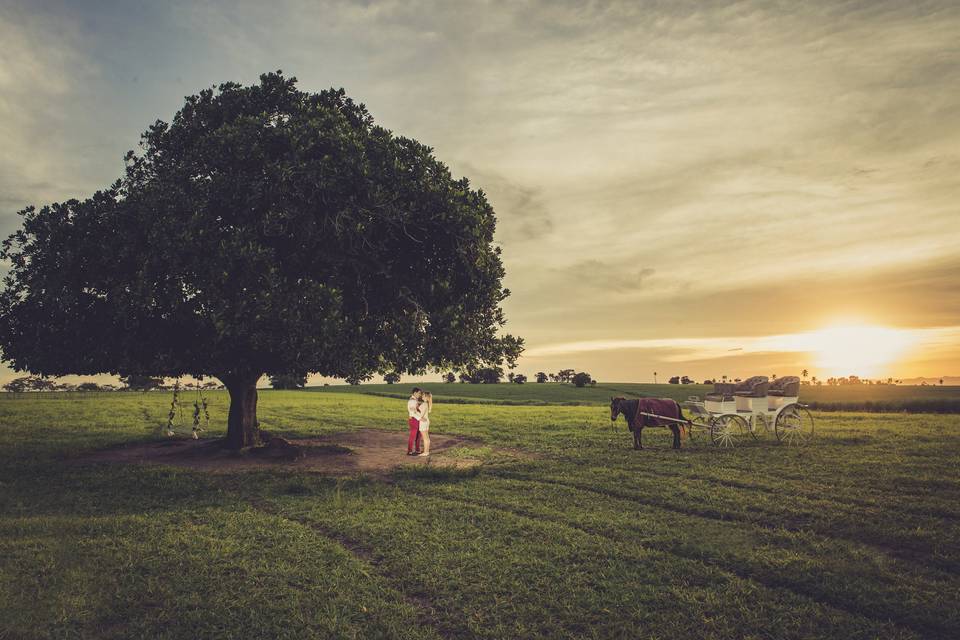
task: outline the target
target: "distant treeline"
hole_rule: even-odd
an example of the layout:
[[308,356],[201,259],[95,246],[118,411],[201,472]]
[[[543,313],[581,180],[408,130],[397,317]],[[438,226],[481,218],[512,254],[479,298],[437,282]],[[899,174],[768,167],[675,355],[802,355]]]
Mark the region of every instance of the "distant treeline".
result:
[[847,412],[902,413],[936,413],[941,414],[960,413],[960,399],[945,398],[941,399],[904,399],[882,400],[848,401],[814,401],[806,403],[811,409],[823,411]]

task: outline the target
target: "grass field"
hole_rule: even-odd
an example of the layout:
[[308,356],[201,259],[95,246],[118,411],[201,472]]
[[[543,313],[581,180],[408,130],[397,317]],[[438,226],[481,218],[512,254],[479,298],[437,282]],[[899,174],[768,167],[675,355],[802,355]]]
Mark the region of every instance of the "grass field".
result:
[[[825,638],[960,638],[960,541],[960,415],[817,414],[818,440],[806,449],[785,448],[768,441],[726,451],[697,443],[675,454],[664,431],[650,431],[645,452],[632,451],[622,422],[614,429],[599,406],[507,406],[437,402],[432,430],[472,436],[484,464],[472,470],[403,469],[386,478],[337,479],[283,471],[207,474],[176,468],[78,464],[76,458],[89,449],[157,437],[166,415],[167,394],[91,394],[58,401],[30,398],[0,402],[0,638]],[[404,429],[404,404],[397,400],[356,393],[262,392],[259,410],[263,427],[292,437],[366,427]],[[226,399],[222,392],[211,394],[216,424],[225,421]],[[523,452],[524,456],[499,454],[497,447]]]
[[[714,387],[705,385],[686,385],[623,383],[605,383],[579,388],[566,384],[546,383],[542,384],[528,383],[521,385],[505,383],[493,385],[417,383],[428,388],[437,396],[452,402],[480,402],[489,401],[501,404],[536,405],[540,404],[585,405],[608,404],[611,396],[640,397],[667,397],[683,401],[693,394],[701,398]],[[917,386],[849,385],[845,386],[801,386],[801,401],[815,408],[834,411],[866,411],[886,412],[907,411],[917,413],[960,413],[960,386]],[[337,385],[326,387],[310,387],[309,391],[362,393],[392,397],[406,397],[412,384],[365,384],[360,386]]]

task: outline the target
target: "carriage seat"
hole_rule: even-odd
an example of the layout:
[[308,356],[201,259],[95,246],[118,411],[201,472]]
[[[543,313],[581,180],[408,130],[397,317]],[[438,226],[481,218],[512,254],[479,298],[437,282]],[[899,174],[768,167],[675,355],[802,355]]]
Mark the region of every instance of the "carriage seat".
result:
[[734,400],[733,392],[736,384],[730,383],[714,383],[714,391],[706,394],[704,399],[719,402],[728,402]]
[[753,398],[766,396],[770,385],[766,376],[754,376],[737,384],[734,388],[733,395],[739,397],[748,397]]
[[768,395],[772,396],[793,397],[798,397],[799,393],[800,381],[799,377],[793,376],[786,376],[773,381],[768,391]]

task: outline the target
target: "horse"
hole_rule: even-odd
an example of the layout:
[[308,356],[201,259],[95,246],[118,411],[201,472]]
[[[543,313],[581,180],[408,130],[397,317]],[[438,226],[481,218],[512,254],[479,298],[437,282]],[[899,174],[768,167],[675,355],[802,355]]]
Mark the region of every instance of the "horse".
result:
[[667,420],[660,420],[654,417],[643,415],[643,413],[654,414],[668,418],[689,422],[683,414],[679,404],[671,399],[648,398],[638,399],[626,399],[622,397],[611,397],[611,422],[615,422],[618,416],[622,413],[634,438],[634,450],[642,450],[642,431],[645,426],[666,426],[670,428],[673,434],[673,449],[681,449],[681,423]]

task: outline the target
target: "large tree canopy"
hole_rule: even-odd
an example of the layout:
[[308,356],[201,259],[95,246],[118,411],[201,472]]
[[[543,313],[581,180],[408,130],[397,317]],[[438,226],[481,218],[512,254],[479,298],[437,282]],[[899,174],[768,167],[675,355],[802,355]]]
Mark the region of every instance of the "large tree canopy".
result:
[[387,372],[410,374],[515,362],[523,341],[499,332],[506,321],[500,305],[506,296],[499,248],[494,246],[495,214],[482,191],[471,189],[467,178],[455,179],[427,146],[375,125],[367,109],[336,89],[314,94],[298,91],[295,80],[278,72],[261,76],[259,85],[224,84],[189,97],[170,123],[158,121],[143,134],[139,152],[128,152],[124,177],[92,197],[22,210],[23,227],[4,242],[0,256],[11,264],[0,298],[0,351],[15,369],[47,375],[110,373],[171,376],[208,374],[222,379],[232,395],[228,439],[234,447],[257,443],[255,383],[262,374],[314,373],[357,380]]

